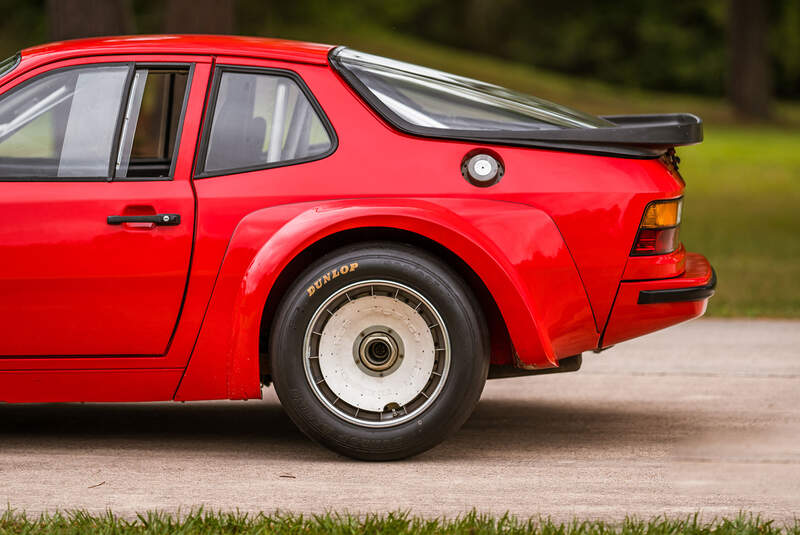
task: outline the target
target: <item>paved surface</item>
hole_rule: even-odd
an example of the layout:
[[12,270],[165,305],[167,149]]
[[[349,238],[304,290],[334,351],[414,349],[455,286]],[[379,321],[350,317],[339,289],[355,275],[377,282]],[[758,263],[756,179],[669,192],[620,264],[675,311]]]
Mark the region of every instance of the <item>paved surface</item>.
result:
[[406,462],[374,464],[354,462],[337,456],[307,441],[291,424],[269,389],[263,402],[173,404],[0,406],[0,503],[31,512],[61,508],[84,508],[99,513],[109,508],[124,515],[150,508],[185,511],[193,506],[221,509],[312,512],[330,509],[358,512],[409,509],[423,515],[457,514],[473,508],[500,513],[507,510],[523,516],[544,514],[565,521],[575,516],[619,519],[627,515],[685,514],[700,509],[706,517],[752,510],[784,522],[800,515],[800,322],[700,320],[618,346],[600,355],[587,354],[584,369],[572,374],[490,381],[476,413],[456,436],[432,451]]

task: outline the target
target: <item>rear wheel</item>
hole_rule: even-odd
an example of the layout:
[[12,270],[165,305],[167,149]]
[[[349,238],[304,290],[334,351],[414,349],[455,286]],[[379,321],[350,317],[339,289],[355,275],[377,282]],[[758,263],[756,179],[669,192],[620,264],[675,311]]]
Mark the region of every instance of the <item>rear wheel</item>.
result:
[[311,438],[345,455],[366,460],[397,460],[429,449],[459,428],[471,413],[480,396],[487,374],[489,360],[488,337],[481,311],[468,287],[455,272],[426,252],[409,246],[371,243],[353,246],[331,253],[306,270],[288,290],[276,314],[271,337],[271,372],[278,395],[291,419]]

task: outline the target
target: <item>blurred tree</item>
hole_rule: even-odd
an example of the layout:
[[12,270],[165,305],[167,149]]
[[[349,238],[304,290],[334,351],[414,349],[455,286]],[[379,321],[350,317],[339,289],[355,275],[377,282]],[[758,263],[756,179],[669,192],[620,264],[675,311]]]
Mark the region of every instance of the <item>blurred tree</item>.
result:
[[773,90],[777,96],[795,98],[800,97],[800,0],[780,0],[777,6],[772,10],[771,17],[774,23],[769,32],[771,56],[776,59],[773,74]]
[[766,3],[762,0],[729,0],[728,49],[728,95],[735,109],[740,115],[751,118],[763,119],[768,118],[770,111],[771,84],[770,71],[771,67],[767,44],[768,23]]
[[[166,10],[164,22],[164,28],[167,33],[229,34],[235,33],[234,0],[167,0],[166,5]],[[262,12],[262,16],[267,16],[266,12]]]
[[560,2],[520,0],[448,0],[421,4],[414,17],[400,24],[400,29],[430,40],[576,75],[594,77],[625,85],[722,95],[724,93],[726,0],[685,0],[669,3],[658,0],[615,0],[614,4],[587,0]]
[[[766,69],[766,87],[778,98],[800,99],[800,0],[682,0],[674,3],[661,0],[617,0],[608,3],[595,0],[546,1],[537,0],[290,0],[35,0],[0,0],[0,56],[5,57],[17,49],[49,40],[81,36],[138,32],[241,33],[346,43],[355,35],[362,44],[389,31],[400,35],[395,46],[415,47],[412,40],[403,45],[403,35],[578,76],[600,79],[620,85],[730,97],[751,102],[741,108],[748,114],[763,115],[763,104],[753,106],[753,94],[763,93],[764,81],[757,69]],[[766,25],[756,26],[756,45],[749,45],[754,23],[763,17]],[[762,85],[758,92],[751,87],[758,79]],[[760,13],[750,14],[753,5]]]
[[50,34],[51,39],[56,40],[108,35],[130,34],[135,32],[134,16],[130,0],[48,0],[47,5]]

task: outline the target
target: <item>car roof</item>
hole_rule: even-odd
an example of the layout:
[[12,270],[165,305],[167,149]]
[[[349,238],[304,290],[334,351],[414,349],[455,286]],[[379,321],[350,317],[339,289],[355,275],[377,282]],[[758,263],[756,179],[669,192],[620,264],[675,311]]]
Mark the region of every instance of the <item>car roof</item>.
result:
[[223,55],[257,57],[324,65],[328,63],[328,53],[334,47],[330,45],[270,38],[214,35],[188,35],[166,34],[164,35],[146,35],[116,36],[80,39],[56,42],[32,47],[21,51],[22,60],[38,63],[78,56],[114,54],[156,53],[164,54]]

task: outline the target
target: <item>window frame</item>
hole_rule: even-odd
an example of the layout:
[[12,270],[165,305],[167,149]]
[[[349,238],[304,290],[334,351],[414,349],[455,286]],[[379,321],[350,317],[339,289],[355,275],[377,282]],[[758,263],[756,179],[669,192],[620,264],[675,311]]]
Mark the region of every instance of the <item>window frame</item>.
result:
[[[55,73],[59,73],[71,70],[121,66],[126,66],[128,70],[123,87],[122,96],[114,128],[114,137],[109,158],[107,176],[99,177],[24,177],[0,177],[0,182],[42,182],[46,183],[77,182],[128,182],[169,181],[174,180],[174,174],[180,147],[181,140],[195,68],[195,62],[179,62],[137,61],[107,61],[60,66],[35,74],[19,83],[7,91],[0,94],[1,99],[25,88],[36,81]],[[116,167],[124,122],[124,117],[131,95],[133,80],[137,68],[148,69],[188,69],[188,79],[177,127],[175,144],[168,177],[116,177]]]
[[[310,89],[299,74],[291,70],[268,67],[246,66],[231,64],[219,64],[215,67],[204,117],[200,142],[197,151],[196,165],[194,179],[203,179],[270,169],[312,162],[326,158],[333,154],[338,149],[338,137],[334,128],[328,117]],[[313,109],[330,139],[331,146],[328,150],[317,155],[250,166],[207,172],[205,168],[214,116],[217,105],[222,76],[227,72],[285,77],[295,82]]]
[[[112,178],[108,181],[121,182],[164,181],[173,180],[180,147],[186,113],[195,70],[195,63],[142,61],[144,62],[132,62],[133,66],[128,79],[120,117],[118,119],[118,129],[115,141],[115,149],[112,155]],[[116,161],[119,154],[119,145],[122,140],[122,133],[125,111],[130,100],[135,70],[140,69],[155,70],[167,70],[188,69],[186,86],[176,131],[176,135],[168,177],[116,177]]]

